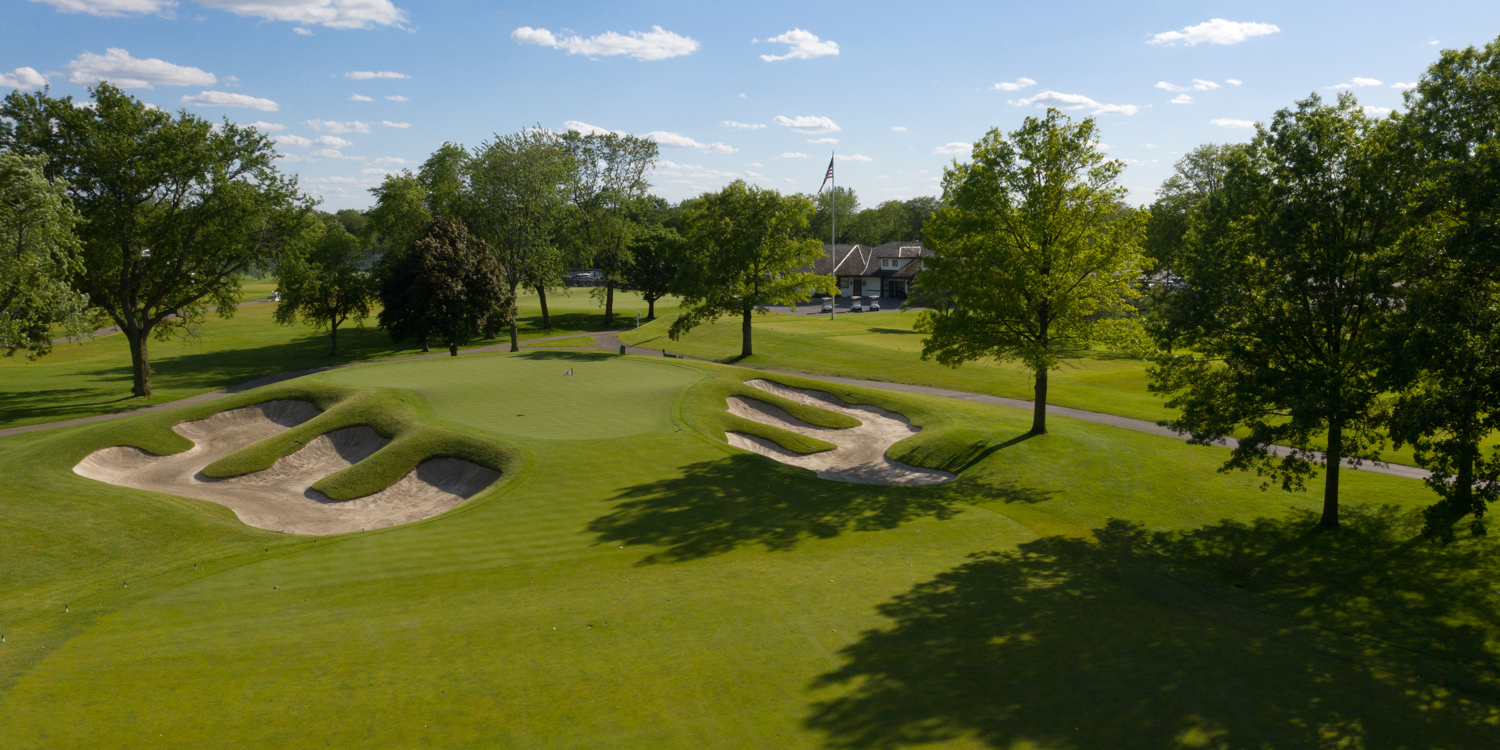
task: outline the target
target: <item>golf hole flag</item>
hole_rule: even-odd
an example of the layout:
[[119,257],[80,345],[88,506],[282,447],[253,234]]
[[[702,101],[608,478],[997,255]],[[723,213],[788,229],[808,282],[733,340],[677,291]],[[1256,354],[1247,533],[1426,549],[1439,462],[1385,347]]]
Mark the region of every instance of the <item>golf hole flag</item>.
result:
[[565,376],[572,376],[573,374],[573,369],[571,368],[564,373],[562,374]]

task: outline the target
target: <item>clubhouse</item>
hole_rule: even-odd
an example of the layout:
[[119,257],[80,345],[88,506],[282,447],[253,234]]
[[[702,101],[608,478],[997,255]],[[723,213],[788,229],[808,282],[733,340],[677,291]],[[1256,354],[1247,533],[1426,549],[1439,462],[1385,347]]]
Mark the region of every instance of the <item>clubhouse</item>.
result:
[[824,253],[811,270],[815,273],[835,276],[842,296],[880,297],[901,299],[906,297],[913,278],[922,268],[922,258],[930,257],[934,254],[915,241],[885,243],[874,247],[856,244],[824,245]]

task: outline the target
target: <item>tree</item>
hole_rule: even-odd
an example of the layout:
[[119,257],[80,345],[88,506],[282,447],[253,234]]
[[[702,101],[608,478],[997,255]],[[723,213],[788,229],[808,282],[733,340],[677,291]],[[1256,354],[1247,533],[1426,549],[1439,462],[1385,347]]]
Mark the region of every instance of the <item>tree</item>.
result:
[[338,356],[338,327],[349,320],[362,321],[370,315],[375,292],[368,269],[368,255],[361,247],[359,239],[347,231],[339,218],[329,217],[322,220],[311,233],[308,252],[304,255],[284,259],[277,267],[278,288],[283,297],[273,316],[277,324],[290,325],[299,320],[330,331],[331,356]]
[[1157,200],[1151,207],[1145,235],[1144,249],[1147,256],[1154,261],[1157,268],[1171,270],[1175,267],[1177,255],[1186,239],[1188,212],[1195,206],[1221,190],[1229,156],[1238,146],[1226,144],[1206,144],[1193,149],[1174,164],[1174,173],[1156,190]]
[[711,322],[728,313],[742,316],[742,358],[752,356],[752,313],[766,314],[768,305],[794,304],[816,292],[834,293],[832,277],[805,272],[822,253],[820,243],[813,239],[797,239],[806,227],[811,202],[800,196],[784,196],[773,190],[748,185],[739,179],[717,192],[700,197],[683,218],[685,241],[678,283],[682,312],[668,330],[673,341],[703,322]]
[[472,206],[469,199],[468,179],[470,154],[461,144],[445,142],[421,166],[416,175],[416,180],[423,190],[427,210],[434,216],[445,216],[458,219],[468,223],[472,222]]
[[218,126],[184,111],[177,116],[147,106],[106,82],[93,88],[93,106],[75,106],[71,98],[54,99],[45,91],[7,96],[0,117],[12,121],[0,131],[0,146],[18,152],[46,156],[48,177],[65,179],[80,214],[84,272],[77,279],[78,289],[113,319],[129,342],[134,396],[151,397],[148,341],[153,334],[159,338],[201,322],[210,305],[225,319],[236,310],[241,274],[296,241],[310,207],[292,180],[276,171],[274,143],[254,130],[227,121]]
[[[1224,467],[1257,470],[1289,490],[1300,489],[1319,463],[1325,471],[1322,529],[1339,527],[1339,471],[1342,461],[1375,460],[1384,439],[1379,430],[1380,369],[1384,363],[1383,336],[1395,290],[1391,273],[1404,193],[1396,182],[1406,170],[1391,161],[1392,123],[1372,121],[1347,93],[1330,106],[1315,95],[1277,113],[1269,128],[1260,125],[1251,143],[1230,158],[1222,190],[1195,209],[1177,269],[1187,284],[1175,297],[1169,334],[1189,351],[1160,357],[1150,373],[1152,391],[1170,395],[1167,405],[1182,415],[1165,423],[1200,444],[1220,443],[1238,430],[1245,431]],[[1277,455],[1274,444],[1292,448],[1288,455]],[[1316,456],[1319,438],[1327,441],[1322,457]]]
[[487,329],[496,329],[509,324],[515,313],[515,300],[506,290],[504,270],[482,240],[472,235],[460,220],[440,216],[432,221],[426,236],[416,242],[392,267],[392,273],[382,280],[380,294],[383,307],[378,321],[396,341],[435,338],[448,346],[451,356],[457,356],[459,345],[479,335]]
[[625,288],[638,291],[648,304],[648,320],[655,320],[654,305],[656,301],[667,295],[675,284],[679,274],[679,260],[683,253],[683,240],[676,230],[657,223],[644,223],[632,237],[630,249],[631,260],[623,276]]
[[1400,394],[1390,415],[1389,431],[1397,446],[1411,445],[1416,462],[1433,472],[1426,482],[1442,499],[1426,511],[1426,534],[1451,539],[1455,523],[1470,516],[1472,531],[1482,534],[1487,506],[1500,494],[1500,454],[1485,451],[1482,443],[1500,427],[1500,243],[1500,111],[1493,104],[1500,95],[1500,40],[1483,47],[1445,51],[1407,96],[1408,113],[1400,122],[1401,140],[1419,177],[1407,203],[1411,225],[1400,248],[1399,300],[1390,330],[1385,387]]
[[[482,145],[469,163],[476,229],[487,240],[499,259],[511,297],[524,285],[538,289],[545,315],[545,291],[562,272],[558,238],[564,217],[571,167],[569,154],[555,135],[538,127],[495,139]],[[519,351],[517,323],[513,315],[510,321],[511,351]]]
[[850,231],[853,226],[851,222],[859,212],[859,201],[853,188],[836,186],[811,196],[804,196],[812,205],[807,226],[802,236],[817,240],[821,243],[828,243],[832,238],[832,230],[837,229],[839,239],[847,243],[852,241]]
[[79,219],[64,182],[48,180],[43,173],[45,158],[0,151],[0,347],[9,357],[21,351],[28,361],[51,351],[51,326],[58,326],[68,337],[84,337],[93,327],[87,296],[73,290],[69,281],[83,269],[80,257],[81,246],[73,230]]
[[651,139],[613,133],[585,134],[571,130],[561,136],[571,155],[574,174],[571,185],[577,235],[574,243],[580,255],[590,258],[602,273],[606,325],[613,325],[613,295],[629,262],[629,240],[633,227],[626,215],[632,204],[645,196],[650,186],[647,177],[657,158],[659,146]]
[[375,199],[375,204],[369,212],[366,227],[366,241],[394,259],[424,235],[434,216],[427,208],[427,191],[410,171],[385,176],[381,184],[369,191]]
[[1043,118],[1030,117],[1007,137],[993,128],[973,148],[972,163],[947,167],[943,177],[945,207],[925,227],[937,257],[926,259],[920,278],[923,287],[944,292],[949,306],[922,311],[916,329],[927,334],[922,356],[952,367],[984,358],[1021,362],[1033,373],[1035,394],[1032,434],[1045,434],[1048,377],[1069,351],[1101,344],[1124,346],[1136,328],[1127,317],[1146,261],[1139,248],[1145,212],[1121,212],[1119,203],[1126,192],[1116,181],[1124,166],[1099,151],[1097,129],[1092,117],[1076,123],[1052,108]]

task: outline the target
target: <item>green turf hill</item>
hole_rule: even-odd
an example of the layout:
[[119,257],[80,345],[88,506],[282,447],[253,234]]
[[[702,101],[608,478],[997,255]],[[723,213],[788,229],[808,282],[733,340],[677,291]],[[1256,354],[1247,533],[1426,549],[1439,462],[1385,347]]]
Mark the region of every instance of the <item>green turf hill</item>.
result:
[[1496,542],[1479,537],[1440,546],[1417,540],[1415,512],[1432,498],[1420,483],[1361,471],[1346,475],[1349,526],[1335,534],[1310,534],[1317,497],[1263,491],[1256,476],[1218,473],[1225,451],[1057,417],[1048,436],[1027,438],[1028,412],[931,397],[836,388],[839,398],[902,412],[924,430],[890,448],[889,456],[958,473],[952,483],[894,488],[826,481],[725,444],[725,399],[765,373],[683,360],[555,351],[362,365],[293,381],[305,393],[398,394],[418,420],[472,440],[514,446],[516,462],[503,484],[448,513],[416,524],[325,538],[293,537],[248,528],[214,504],[103,485],[70,472],[89,451],[123,440],[169,440],[164,427],[203,412],[182,411],[0,439],[0,631],[0,747],[884,748],[1485,748],[1500,730],[1500,629]]

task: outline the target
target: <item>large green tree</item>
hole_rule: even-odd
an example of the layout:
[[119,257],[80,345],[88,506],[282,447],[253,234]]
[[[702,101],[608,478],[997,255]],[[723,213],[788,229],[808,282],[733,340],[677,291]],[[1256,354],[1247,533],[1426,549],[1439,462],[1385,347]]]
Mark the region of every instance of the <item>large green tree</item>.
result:
[[[564,272],[559,240],[564,222],[572,171],[570,152],[555,134],[538,127],[494,139],[482,145],[469,161],[475,231],[486,239],[500,261],[511,297],[523,286],[537,289],[546,319],[545,292]],[[517,323],[513,315],[510,322],[511,351],[519,351]],[[550,320],[544,320],[544,327],[550,327]]]
[[79,221],[65,182],[47,179],[43,172],[45,158],[0,151],[0,346],[8,357],[20,352],[30,360],[51,350],[51,329],[55,326],[70,337],[82,337],[91,330],[94,317],[89,314],[88,297],[71,287],[72,278],[83,271],[80,255],[81,247],[73,229]]
[[630,261],[629,244],[634,225],[628,215],[635,203],[645,198],[650,187],[648,176],[658,157],[658,145],[650,139],[614,133],[586,134],[571,130],[560,137],[570,153],[572,166],[571,193],[575,231],[572,245],[578,260],[587,260],[601,270],[604,283],[601,292],[605,309],[605,325],[613,324],[613,292],[622,282],[624,272]]
[[349,320],[362,321],[370,315],[376,294],[369,270],[370,257],[357,237],[348,232],[340,218],[326,217],[315,224],[308,239],[306,251],[283,259],[277,265],[276,277],[282,298],[273,316],[277,324],[290,325],[298,321],[330,330],[330,356],[338,356],[338,328]]
[[433,221],[426,235],[411,246],[391,268],[391,273],[381,280],[380,296],[383,307],[379,315],[379,322],[395,341],[436,339],[448,346],[451,356],[458,356],[458,346],[489,330],[495,330],[508,325],[515,314],[515,300],[507,291],[504,270],[482,239],[472,235],[461,221],[440,215]]
[[415,174],[408,172],[385,175],[380,185],[369,190],[376,202],[368,213],[365,227],[365,241],[391,257],[392,261],[423,236],[434,216],[427,206],[428,193]]
[[1500,105],[1500,40],[1483,47],[1445,51],[1407,96],[1408,112],[1398,125],[1416,183],[1407,202],[1410,224],[1400,248],[1399,300],[1389,338],[1392,345],[1387,358],[1387,387],[1400,393],[1391,412],[1390,433],[1398,445],[1411,444],[1416,461],[1433,472],[1427,484],[1442,498],[1426,514],[1426,533],[1451,538],[1454,524],[1467,517],[1476,532],[1482,532],[1487,507],[1500,493],[1500,455],[1482,445],[1500,426]]
[[84,272],[77,277],[78,289],[113,319],[129,342],[134,395],[151,396],[148,340],[201,322],[210,307],[227,319],[236,310],[240,275],[253,266],[265,263],[294,241],[310,208],[294,181],[276,171],[274,143],[264,135],[228,121],[216,126],[183,110],[177,117],[146,105],[106,82],[91,89],[94,101],[88,106],[76,106],[71,97],[53,99],[47,91],[9,94],[1,108],[0,148],[46,157],[48,177],[65,179],[83,221],[80,227]]
[[1162,357],[1151,373],[1151,389],[1169,395],[1168,406],[1182,413],[1166,424],[1200,444],[1218,443],[1243,430],[1225,468],[1254,469],[1290,489],[1299,489],[1321,464],[1325,475],[1323,512],[1319,527],[1339,526],[1339,476],[1343,461],[1376,460],[1382,442],[1380,407],[1384,331],[1396,291],[1392,274],[1406,191],[1399,183],[1409,171],[1395,161],[1392,124],[1371,120],[1347,93],[1330,106],[1315,95],[1277,113],[1241,152],[1231,154],[1222,189],[1197,208],[1175,269],[1187,282],[1175,299],[1167,335],[1187,351]]
[[1147,256],[1154,261],[1156,268],[1170,271],[1175,267],[1177,257],[1187,238],[1189,211],[1222,188],[1229,156],[1237,146],[1229,144],[1204,144],[1190,151],[1175,163],[1173,174],[1165,180],[1156,192],[1156,201],[1150,206],[1150,218],[1146,227],[1144,249]]
[[791,305],[817,292],[834,293],[832,277],[805,272],[823,251],[816,239],[798,239],[804,232],[811,206],[802,196],[787,196],[737,180],[718,192],[699,197],[682,218],[684,240],[677,286],[682,299],[682,311],[668,331],[674,341],[695,327],[728,314],[742,317],[742,358],[752,356],[752,315],[768,313],[767,305]]
[[1068,353],[1099,344],[1124,345],[1136,328],[1127,317],[1146,261],[1140,249],[1144,212],[1120,209],[1126,191],[1116,181],[1124,165],[1105,156],[1098,147],[1098,132],[1092,117],[1077,123],[1051,108],[1044,117],[1030,117],[1008,136],[993,128],[974,145],[970,164],[954,162],[944,173],[944,201],[948,204],[926,226],[936,257],[928,259],[919,277],[923,287],[943,291],[947,307],[923,311],[916,327],[926,334],[922,356],[952,367],[979,359],[1020,360],[1034,375],[1035,401],[1032,434],[1045,434],[1048,377]]
[[655,320],[654,303],[669,294],[677,282],[683,253],[683,239],[676,230],[655,222],[642,223],[632,238],[630,250],[631,260],[624,273],[624,288],[639,292],[648,305],[647,320]]

